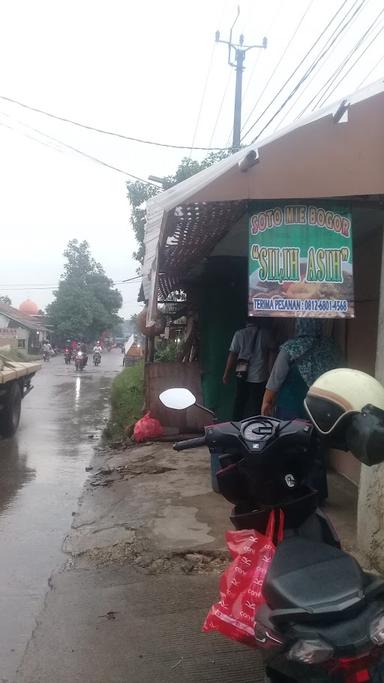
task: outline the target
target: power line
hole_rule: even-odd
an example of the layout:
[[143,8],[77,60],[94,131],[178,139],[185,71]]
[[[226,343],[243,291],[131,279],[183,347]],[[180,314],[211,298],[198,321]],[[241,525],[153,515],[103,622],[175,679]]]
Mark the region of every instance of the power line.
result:
[[[338,81],[327,97],[327,94],[338,77],[361,46],[372,30],[380,17],[384,12],[384,8],[377,16],[363,35],[359,40],[339,67],[325,85],[326,86],[322,93],[318,95],[318,101],[314,104],[314,109],[320,106],[327,101],[338,85],[342,81]],[[357,61],[362,57],[377,38],[383,30],[383,25],[379,31],[368,44],[364,50],[359,56]],[[342,80],[347,76],[351,69],[350,69],[342,76]],[[352,67],[353,68],[355,64],[355,62]]]
[[[52,283],[0,283],[0,287],[13,287],[11,288],[20,287],[24,288],[31,287],[41,287],[50,288],[51,286],[56,287],[65,280],[59,280],[58,282]],[[136,275],[129,278],[112,282],[113,285],[119,285],[132,282],[137,281],[142,279],[142,275]]]
[[200,122],[202,112],[206,94],[208,84],[212,68],[213,58],[215,50],[215,44],[213,44],[212,48],[208,67],[205,80],[203,89],[199,108],[196,123],[194,130],[192,141],[190,148],[190,159],[193,150],[195,149],[194,145]]
[[[113,165],[83,151],[78,148],[68,144],[57,138],[49,135],[38,129],[16,119],[14,119],[15,122],[50,140],[94,162],[102,165],[124,175],[147,185],[158,186],[154,183],[153,183]],[[2,123],[0,124],[31,139],[44,145],[44,142],[22,132],[9,125]],[[3,116],[12,119],[9,115],[3,112],[0,112]],[[57,151],[59,151],[54,147],[45,143],[47,147],[50,146]]]
[[274,96],[270,102],[264,110],[246,132],[243,136],[242,140],[254,129],[257,124],[263,117],[283,91],[307,59],[308,57],[326,33],[329,28],[335,20],[346,4],[348,0],[343,0],[343,2],[314,42],[311,47],[306,53],[294,70],[286,80]]
[[[268,79],[268,84],[272,82],[273,77],[280,66],[297,33],[305,19],[315,0],[309,0],[309,2],[306,9],[294,30],[286,45],[284,50],[279,59]],[[260,94],[255,103],[251,111],[244,122],[243,127],[244,128],[253,115],[256,109],[266,90],[267,85]]]
[[384,54],[383,54],[370,70],[366,76],[361,80],[357,87],[357,90],[361,88],[366,81],[368,80],[371,75],[376,69],[384,60]]
[[[286,120],[292,110],[298,103],[301,98],[305,95],[306,89],[304,89],[292,104],[290,108],[286,111],[283,117],[282,117],[277,125],[275,130],[281,127],[282,123]],[[319,93],[317,91],[310,103],[306,105],[300,114],[296,119],[299,119],[306,110],[310,107],[313,101],[318,97]],[[332,48],[328,53],[327,61],[332,54],[336,47],[334,44]],[[314,72],[310,81],[311,82],[318,75]],[[349,26],[349,29],[352,24],[356,19],[358,15],[355,15],[353,20]],[[320,89],[320,91],[324,88],[324,84]],[[349,13],[353,7],[349,9]],[[358,10],[361,11],[362,7]],[[328,80],[325,85],[329,82]]]
[[[12,292],[33,291],[52,291],[58,288],[61,282],[59,282],[53,285],[27,285],[17,286],[9,284],[4,285],[0,285],[0,291],[12,293]],[[124,284],[139,284],[139,282],[142,278],[139,275],[137,278],[115,282],[112,282],[111,286],[120,286]]]
[[56,145],[51,144],[26,133],[25,132],[19,131],[14,127],[1,121],[0,122],[0,126],[1,126],[10,130],[14,132],[18,132],[19,133],[25,137],[38,143],[49,148],[61,153],[64,153],[64,150],[63,150]]
[[[331,91],[328,94],[325,99],[320,101],[319,106],[323,103],[326,103],[340,84],[349,74],[356,65],[371,46],[377,39],[384,30],[384,26],[381,27],[375,36],[371,40],[363,51],[357,58],[344,75],[338,81]],[[381,15],[384,11],[382,10]]]
[[[211,145],[214,137],[219,120],[228,91],[229,86],[231,81],[232,73],[233,72],[229,72],[228,78],[219,107],[216,119],[214,124],[209,143],[209,145]],[[231,131],[230,135],[231,137],[232,129]]]
[[339,32],[332,40],[329,46],[324,49],[323,51],[307,70],[305,74],[301,78],[291,92],[286,98],[266,124],[263,127],[256,137],[252,140],[252,144],[260,136],[278,115],[292,98],[302,85],[307,79],[327,53],[328,51],[336,41],[349,25],[356,13],[357,13],[366,0],[363,0],[345,24],[341,28]]
[[[244,94],[244,98],[245,98],[249,89],[258,63],[261,56],[261,52],[258,52],[245,90]],[[283,0],[281,0],[274,15],[273,16],[266,32],[266,35],[270,35],[269,34],[281,10],[283,4]],[[250,117],[248,117],[244,123],[244,127],[247,122]],[[310,0],[311,5],[315,0]]]
[[[293,90],[260,132],[257,137],[259,137],[270,124],[278,115],[301,86],[303,82],[305,82],[324,56],[328,53],[330,49],[344,30],[348,27],[350,22],[366,0],[363,0],[352,16],[349,16],[351,12],[356,6],[359,0],[355,0],[351,7],[347,11],[339,22],[336,27],[328,38],[315,59],[296,85]],[[330,21],[309,50],[286,82],[285,85],[291,80],[292,75],[296,73],[316,46],[320,41],[345,5],[346,0],[344,1]],[[266,109],[261,114],[253,125],[253,127],[260,121],[274,100],[272,100]],[[277,95],[279,97],[285,86],[282,87]],[[343,22],[348,18],[347,24]]]
[[[30,111],[41,114],[50,118],[79,127],[87,130],[137,143],[172,149],[176,149],[187,150],[191,149],[191,145],[182,145],[166,143],[129,136],[115,131],[111,131],[80,122],[66,117],[55,114],[3,95],[0,95],[0,99],[19,106]],[[199,151],[227,151],[229,148],[217,147],[193,147],[194,150]]]
[[[344,58],[324,84],[320,90],[312,99],[307,106],[306,109],[310,107],[314,103],[313,111],[318,108],[324,96],[332,86],[335,81],[344,68],[348,63],[351,58],[361,45],[376,23],[381,13],[379,14],[370,25],[354,46]],[[299,115],[301,116],[303,112]]]

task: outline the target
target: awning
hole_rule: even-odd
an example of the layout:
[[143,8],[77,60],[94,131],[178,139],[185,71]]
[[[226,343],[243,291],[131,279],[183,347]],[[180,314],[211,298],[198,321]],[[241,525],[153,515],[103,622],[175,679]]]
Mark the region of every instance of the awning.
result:
[[[145,254],[143,270],[143,286],[145,299],[149,301],[148,322],[152,320],[159,296],[163,298],[178,285],[179,277],[205,256],[209,255],[215,245],[245,211],[249,199],[284,199],[384,195],[384,80],[380,81],[244,149],[149,200],[147,204],[147,221],[145,235]],[[258,162],[244,165],[244,159],[253,155]]]

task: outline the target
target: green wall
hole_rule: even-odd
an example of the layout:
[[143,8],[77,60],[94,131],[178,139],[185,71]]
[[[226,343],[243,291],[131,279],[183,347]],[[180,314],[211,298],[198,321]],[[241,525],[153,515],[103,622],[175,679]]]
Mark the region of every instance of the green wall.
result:
[[200,335],[200,360],[202,372],[202,383],[204,404],[215,412],[220,420],[231,419],[235,387],[235,381],[233,376],[230,385],[223,385],[222,378],[228,354],[229,347],[234,333],[237,329],[244,327],[247,314],[247,259],[239,257],[213,257],[207,260],[205,272],[202,278],[199,291]]

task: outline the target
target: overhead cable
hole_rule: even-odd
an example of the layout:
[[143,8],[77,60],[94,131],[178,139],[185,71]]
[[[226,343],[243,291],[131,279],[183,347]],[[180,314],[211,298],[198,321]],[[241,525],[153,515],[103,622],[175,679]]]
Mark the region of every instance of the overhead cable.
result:
[[[246,96],[252,82],[255,71],[260,58],[262,53],[258,50],[248,81],[244,94],[244,100]],[[266,31],[265,30],[265,35],[268,36],[282,8],[283,2],[285,0],[281,0],[277,7],[276,11],[273,16],[270,22]],[[253,111],[244,123],[245,126],[247,122],[252,115]],[[314,0],[309,0],[309,6],[313,4]],[[304,14],[304,15],[308,12],[305,12]]]
[[332,40],[329,46],[325,48],[315,61],[312,64],[306,72],[300,79],[291,92],[285,99],[265,125],[262,128],[257,135],[252,141],[252,143],[258,139],[274,120],[296,93],[318,65],[332,46],[349,25],[355,15],[360,9],[360,7],[364,4],[365,0],[363,0],[350,18],[341,28],[337,35]]
[[233,70],[230,70],[228,76],[227,82],[223,92],[223,94],[219,107],[216,119],[214,124],[209,143],[209,147],[211,145],[216,131],[217,127],[222,111],[225,99],[226,99],[227,94],[230,82],[233,74]]
[[[61,140],[53,136],[51,136],[38,129],[20,121],[15,118],[15,122],[40,135],[50,141],[58,144],[65,148],[70,150],[92,161],[142,183],[149,185],[157,186],[156,184],[137,176],[107,162],[87,153],[78,148],[68,144]],[[2,125],[29,138],[46,146],[51,146],[36,138],[26,134],[22,131],[20,131],[16,128],[1,122],[0,125]],[[11,119],[13,118],[3,112],[0,112],[3,116]],[[62,151],[57,149],[53,147],[57,151]]]
[[[275,129],[276,130],[281,127],[283,123],[287,118],[291,112],[297,105],[299,101],[305,94],[309,84],[308,82],[307,86],[299,95],[284,114],[284,115],[279,121]],[[308,110],[312,103],[318,96],[320,92],[316,92],[313,98],[308,105],[307,103],[304,108],[298,117],[296,117],[297,119],[301,117],[304,112]],[[334,51],[338,45],[334,44],[332,48],[328,53],[328,55],[325,61],[327,61]],[[313,72],[309,82],[313,81],[314,78],[318,78],[318,73]],[[358,16],[359,15],[355,15],[353,21],[349,25],[349,29]],[[359,11],[360,13],[363,7],[361,5]],[[319,89],[322,90],[324,85]],[[323,68],[325,63],[323,62]],[[325,85],[329,82],[327,81]]]
[[[328,80],[326,89],[319,95],[317,103],[316,101],[313,110],[316,109],[326,102],[344,78],[349,74],[351,70],[376,40],[382,32],[384,27],[382,26],[374,36],[360,55],[347,72],[342,75],[340,79],[338,78],[344,69],[362,45],[376,24],[381,15],[384,13],[384,8],[377,16],[365,33],[359,40],[339,68],[334,74],[332,78]],[[332,88],[335,82],[337,81],[336,85]]]
[[[60,281],[53,285],[16,285],[8,284],[0,285],[0,291],[3,292],[32,291],[52,291],[57,289],[60,285]],[[139,284],[143,276],[138,276],[127,280],[112,282],[110,286],[120,286],[124,284]]]
[[384,54],[380,56],[380,57],[374,65],[366,75],[359,83],[357,86],[357,90],[361,88],[366,82],[370,77],[371,75],[376,69],[384,60]]
[[244,128],[253,115],[256,109],[266,90],[268,84],[271,83],[275,74],[279,68],[287,52],[292,44],[295,37],[305,19],[313,4],[315,0],[310,0],[305,11],[302,15],[291,36],[288,40],[284,49],[279,59],[272,72],[268,78],[268,83],[262,91],[256,101],[251,111],[244,122],[242,128]]
[[[0,95],[0,99],[19,106],[30,111],[41,114],[47,117],[66,123],[91,131],[137,143],[173,149],[190,150],[192,145],[181,145],[161,142],[130,136],[114,131],[104,129],[87,124],[62,116],[55,114],[3,95]],[[197,151],[227,151],[229,148],[217,147],[196,147],[198,146],[192,148]]]
[[216,45],[213,43],[208,67],[204,84],[199,108],[196,122],[193,135],[192,142],[190,148],[190,159],[193,150],[195,149],[194,147],[195,141],[199,126],[200,122],[208,85],[211,72],[212,68],[213,58]]
[[[283,92],[288,84],[300,69],[310,55],[327,32],[330,27],[342,10],[346,4],[348,0],[343,0],[337,11],[334,14],[325,27],[318,36],[317,38],[310,48],[303,57],[295,68],[272,98],[267,106],[264,110],[258,117],[256,120],[243,135],[242,140],[252,131],[272,106],[276,100]],[[356,3],[359,0],[355,0]]]

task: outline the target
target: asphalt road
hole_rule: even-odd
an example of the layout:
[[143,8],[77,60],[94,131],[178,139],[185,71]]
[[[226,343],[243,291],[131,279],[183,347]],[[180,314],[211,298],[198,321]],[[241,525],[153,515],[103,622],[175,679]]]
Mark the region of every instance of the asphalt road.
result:
[[66,367],[62,356],[54,358],[34,377],[34,389],[23,402],[21,424],[14,439],[0,440],[0,683],[12,682],[27,643],[36,624],[36,618],[41,610],[50,575],[66,561],[61,548],[64,537],[69,528],[86,475],[85,468],[93,455],[93,445],[104,425],[109,409],[109,392],[112,381],[121,368],[122,358],[120,351],[103,354],[101,366],[94,368],[91,364],[81,373],[76,373],[73,365]]

